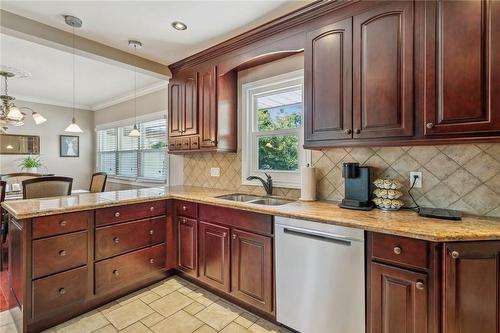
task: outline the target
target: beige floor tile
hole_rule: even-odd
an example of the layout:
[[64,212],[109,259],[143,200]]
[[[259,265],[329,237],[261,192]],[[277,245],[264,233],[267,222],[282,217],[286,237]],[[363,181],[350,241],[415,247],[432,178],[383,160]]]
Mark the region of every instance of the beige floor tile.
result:
[[183,309],[187,312],[192,315],[194,315],[199,312],[205,308],[205,306],[195,301],[185,308]]
[[238,308],[223,301],[219,300],[198,313],[194,316],[203,321],[215,329],[220,331],[222,329],[232,321],[237,318],[242,311]]
[[235,323],[236,322],[232,322],[219,332],[221,333],[252,333],[248,329],[240,325]]
[[136,300],[121,306],[121,307],[106,314],[106,318],[117,328],[120,330],[132,324],[153,313],[153,310],[141,301],[140,300]]
[[185,295],[187,295],[194,291],[198,290],[199,288],[195,286],[191,285],[187,285],[177,290],[179,291],[179,292]]
[[256,322],[256,323],[249,327],[249,331],[253,333],[292,333],[292,332],[282,327],[280,327],[268,321],[261,318]]
[[219,300],[219,297],[207,291],[200,288],[201,289],[199,289],[188,294],[187,296],[195,300],[199,303],[205,306],[209,306],[210,305],[216,301]]
[[151,291],[149,291],[151,292],[147,293],[140,297],[140,300],[147,304],[149,304],[154,301],[162,297]]
[[203,326],[197,329],[194,333],[217,333],[217,331],[211,327],[205,324]]
[[142,323],[141,322],[137,322],[133,324],[120,331],[120,333],[151,333],[152,331]]
[[203,326],[203,322],[194,317],[190,315],[186,312],[181,310],[168,318],[160,322],[152,327],[152,330],[157,333],[191,333],[198,329],[199,327]]
[[112,302],[111,302],[96,309],[104,315],[122,306],[118,303],[119,302],[114,301]]
[[260,318],[248,312],[242,312],[239,317],[234,320],[234,322],[246,328],[250,327],[253,324]]
[[146,290],[141,290],[134,292],[116,300],[116,302],[120,304],[120,305],[124,305],[138,299],[143,296],[143,293],[151,291],[148,289]]
[[182,309],[187,306],[193,302],[193,300],[186,296],[176,291],[151,303],[149,306],[157,312],[165,317],[167,317]]
[[119,331],[114,327],[114,326],[110,324],[92,332],[93,333],[115,333]]
[[95,310],[82,315],[77,317],[59,325],[53,328],[56,332],[61,333],[88,333],[103,327],[109,325],[109,321],[105,318],[103,314]]
[[154,325],[164,319],[165,319],[163,316],[156,312],[154,312],[140,321],[148,327],[150,327]]
[[180,286],[169,284],[163,283],[163,284],[156,286],[150,289],[153,292],[157,294],[162,297],[167,295],[183,287],[182,285],[178,285]]

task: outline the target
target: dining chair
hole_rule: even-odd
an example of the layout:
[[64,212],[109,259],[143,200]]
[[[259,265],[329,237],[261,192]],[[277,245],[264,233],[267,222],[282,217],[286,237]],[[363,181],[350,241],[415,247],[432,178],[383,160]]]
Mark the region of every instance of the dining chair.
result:
[[49,176],[47,177],[39,177],[31,179],[25,180],[22,182],[23,192],[23,199],[31,199],[48,197],[63,196],[71,195],[72,185],[73,179],[69,177],[53,176]]
[[[3,209],[0,205],[0,271],[3,271],[4,261],[4,257],[8,251],[7,232],[7,224],[6,213],[5,215]],[[6,185],[6,181],[0,181],[0,204],[5,200]]]
[[92,176],[89,190],[91,193],[104,192],[106,184],[107,178],[107,174],[104,172],[99,172],[92,174]]

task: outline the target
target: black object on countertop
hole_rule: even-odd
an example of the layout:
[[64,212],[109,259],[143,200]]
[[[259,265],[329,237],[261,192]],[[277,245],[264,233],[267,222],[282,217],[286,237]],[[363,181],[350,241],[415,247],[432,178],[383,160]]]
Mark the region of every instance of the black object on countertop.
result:
[[437,208],[420,207],[418,211],[420,216],[432,218],[435,218],[451,220],[461,220],[462,218],[462,213],[459,211],[447,209]]
[[373,203],[370,197],[370,168],[366,166],[360,168],[359,163],[343,163],[342,176],[345,180],[345,197],[339,205],[339,207],[343,208],[367,211],[373,209]]

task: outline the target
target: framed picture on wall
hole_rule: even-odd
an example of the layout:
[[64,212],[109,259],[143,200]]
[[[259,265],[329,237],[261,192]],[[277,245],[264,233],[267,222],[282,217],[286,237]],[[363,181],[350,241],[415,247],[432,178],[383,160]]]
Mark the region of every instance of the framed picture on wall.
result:
[[79,157],[79,136],[61,135],[60,136],[60,157]]

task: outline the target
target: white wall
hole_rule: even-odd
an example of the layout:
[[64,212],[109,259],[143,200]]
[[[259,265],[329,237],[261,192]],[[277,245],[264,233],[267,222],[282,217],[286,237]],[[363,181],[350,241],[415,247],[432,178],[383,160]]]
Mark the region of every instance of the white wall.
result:
[[[94,169],[94,112],[86,110],[76,110],[77,123],[85,133],[79,135],[80,157],[59,157],[59,134],[76,135],[71,133],[65,133],[64,129],[68,126],[71,121],[72,115],[72,109],[53,105],[16,101],[16,105],[29,107],[43,115],[48,120],[40,125],[36,126],[31,117],[31,112],[28,110],[24,126],[18,127],[10,127],[7,133],[12,134],[17,134],[36,135],[40,136],[40,155],[42,162],[45,167],[40,172],[72,177],[74,180],[73,189],[87,189]],[[28,155],[0,155],[0,174],[16,172],[20,171],[18,165],[23,158]]]

